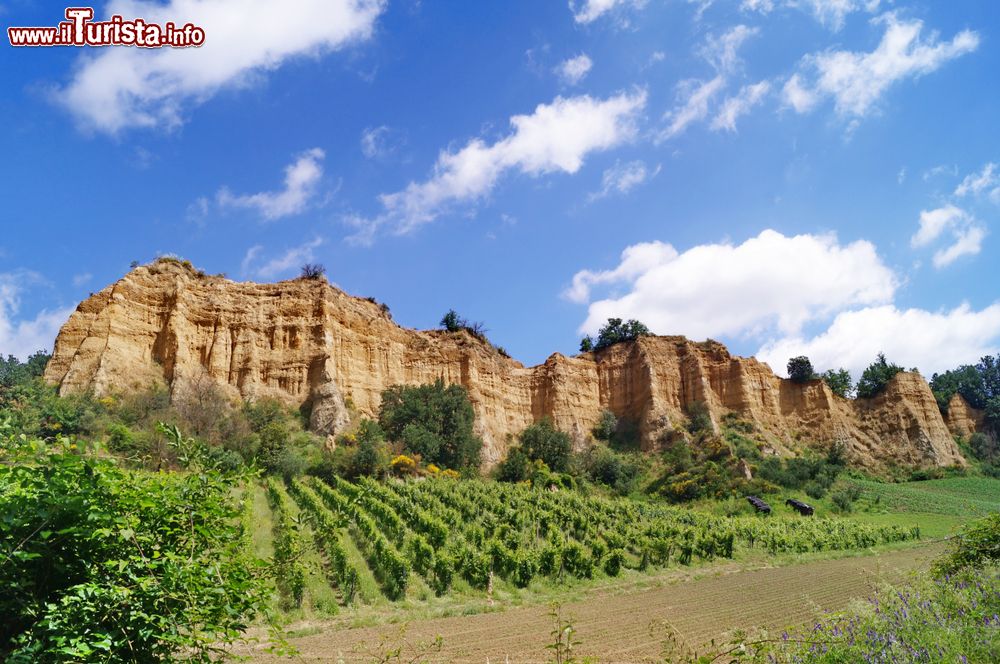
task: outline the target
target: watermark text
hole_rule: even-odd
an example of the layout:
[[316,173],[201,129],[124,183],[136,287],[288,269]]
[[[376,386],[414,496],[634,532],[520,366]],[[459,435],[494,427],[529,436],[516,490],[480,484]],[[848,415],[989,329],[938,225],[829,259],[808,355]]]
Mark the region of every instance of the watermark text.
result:
[[205,43],[206,36],[204,29],[191,23],[180,25],[170,22],[163,24],[148,22],[141,18],[126,19],[116,14],[106,21],[93,21],[95,11],[90,7],[70,7],[65,10],[65,20],[54,27],[8,27],[7,31],[10,44],[15,47],[46,47],[67,46],[76,47],[129,46],[145,48],[177,48],[198,47]]

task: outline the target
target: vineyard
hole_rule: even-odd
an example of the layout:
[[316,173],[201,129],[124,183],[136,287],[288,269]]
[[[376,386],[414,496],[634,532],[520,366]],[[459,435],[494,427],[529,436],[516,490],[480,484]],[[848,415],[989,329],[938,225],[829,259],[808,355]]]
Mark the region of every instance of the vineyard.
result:
[[[525,588],[536,584],[619,576],[629,570],[641,572],[735,556],[754,551],[775,554],[859,549],[919,538],[919,528],[873,525],[842,519],[741,516],[723,517],[623,499],[584,496],[573,491],[548,491],[502,483],[432,479],[416,482],[362,480],[355,484],[338,478],[329,483],[311,477],[284,485],[271,479],[266,487],[274,526],[274,568],[283,605],[302,602],[301,551],[310,546],[319,552],[327,582],[337,590],[342,604],[394,601],[459,593],[490,593],[498,589]],[[299,518],[290,518],[294,505]]]

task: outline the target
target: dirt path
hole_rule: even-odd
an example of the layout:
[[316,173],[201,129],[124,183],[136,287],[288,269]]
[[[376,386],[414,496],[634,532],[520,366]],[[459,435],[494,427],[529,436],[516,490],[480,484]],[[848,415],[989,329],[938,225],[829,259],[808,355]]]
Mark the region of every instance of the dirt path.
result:
[[[562,615],[572,617],[580,642],[577,654],[596,656],[602,664],[658,661],[670,625],[688,644],[703,645],[735,628],[767,627],[772,630],[805,623],[824,611],[843,609],[852,598],[867,596],[875,579],[898,580],[911,570],[925,568],[929,559],[941,552],[942,546],[934,544],[875,555],[810,562],[782,567],[735,572],[619,594],[603,591],[564,606]],[[405,637],[408,643],[432,640],[437,634],[443,636],[443,651],[427,658],[433,662],[505,663],[545,662],[553,624],[545,605],[488,614],[420,620],[410,623]],[[378,643],[381,638],[390,634],[389,644],[398,645],[399,626],[339,629],[292,640],[301,653],[300,661],[319,662],[354,662],[372,661],[358,651],[359,643]]]

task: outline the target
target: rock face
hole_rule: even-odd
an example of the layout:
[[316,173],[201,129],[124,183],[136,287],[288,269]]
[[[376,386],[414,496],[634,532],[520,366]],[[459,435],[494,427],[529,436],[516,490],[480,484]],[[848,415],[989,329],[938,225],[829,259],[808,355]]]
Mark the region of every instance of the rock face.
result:
[[945,420],[948,428],[953,435],[967,438],[982,429],[984,421],[984,412],[973,408],[960,394],[955,393],[949,401],[947,414]]
[[423,384],[439,379],[466,387],[476,412],[478,432],[485,440],[484,461],[489,466],[503,457],[512,435],[546,415],[582,443],[605,408],[636,428],[642,448],[652,451],[669,432],[685,426],[692,408],[703,408],[716,427],[729,412],[753,424],[759,436],[780,453],[842,441],[855,463],[871,466],[893,463],[926,466],[964,463],[927,384],[916,374],[902,373],[875,399],[851,401],[835,396],[821,380],[800,385],[776,376],[767,365],[752,358],[734,357],[718,342],[695,343],[682,337],[651,337],[574,357],[555,354],[539,366],[525,367],[465,332],[419,331],[398,327],[376,302],[350,296],[320,280],[298,280],[269,284],[240,283],[205,275],[172,260],[141,267],[83,302],[61,330],[45,377],[64,393],[92,390],[99,395],[164,382],[177,392],[189,381],[208,375],[235,398],[275,397],[293,406],[310,405],[312,428],[327,435],[342,430],[354,415],[376,415],[382,391],[395,384]]

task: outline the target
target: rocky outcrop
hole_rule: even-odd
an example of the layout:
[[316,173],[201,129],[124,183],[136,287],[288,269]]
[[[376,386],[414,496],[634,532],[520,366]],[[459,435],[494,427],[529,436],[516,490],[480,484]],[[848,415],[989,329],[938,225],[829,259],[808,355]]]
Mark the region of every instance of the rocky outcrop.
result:
[[966,438],[982,429],[985,415],[983,411],[973,408],[960,394],[956,393],[950,399],[945,417],[945,421],[948,428],[953,435]]
[[604,408],[635,427],[644,450],[654,449],[670,432],[683,428],[694,405],[701,403],[716,427],[729,412],[753,424],[759,436],[778,452],[796,452],[807,446],[842,442],[857,463],[874,466],[890,462],[912,465],[948,465],[964,462],[926,384],[917,374],[902,373],[876,399],[851,401],[835,396],[821,380],[800,385],[777,377],[764,362],[733,356],[717,341],[693,342],[681,337],[651,337],[574,357],[555,354],[539,366],[525,367],[465,332],[419,331],[399,327],[376,302],[347,295],[322,280],[296,280],[270,284],[241,283],[204,275],[176,261],[162,260],[139,268],[82,303],[59,334],[45,377],[64,393],[92,390],[98,394],[142,387],[159,380],[180,391],[187,380],[208,376],[235,398],[275,397],[293,406],[309,404],[313,429],[329,435],[343,429],[353,416],[377,414],[382,391],[391,385],[427,383],[439,379],[466,387],[476,412],[478,432],[485,440],[484,461],[491,465],[503,456],[511,436],[545,415],[583,442]]

